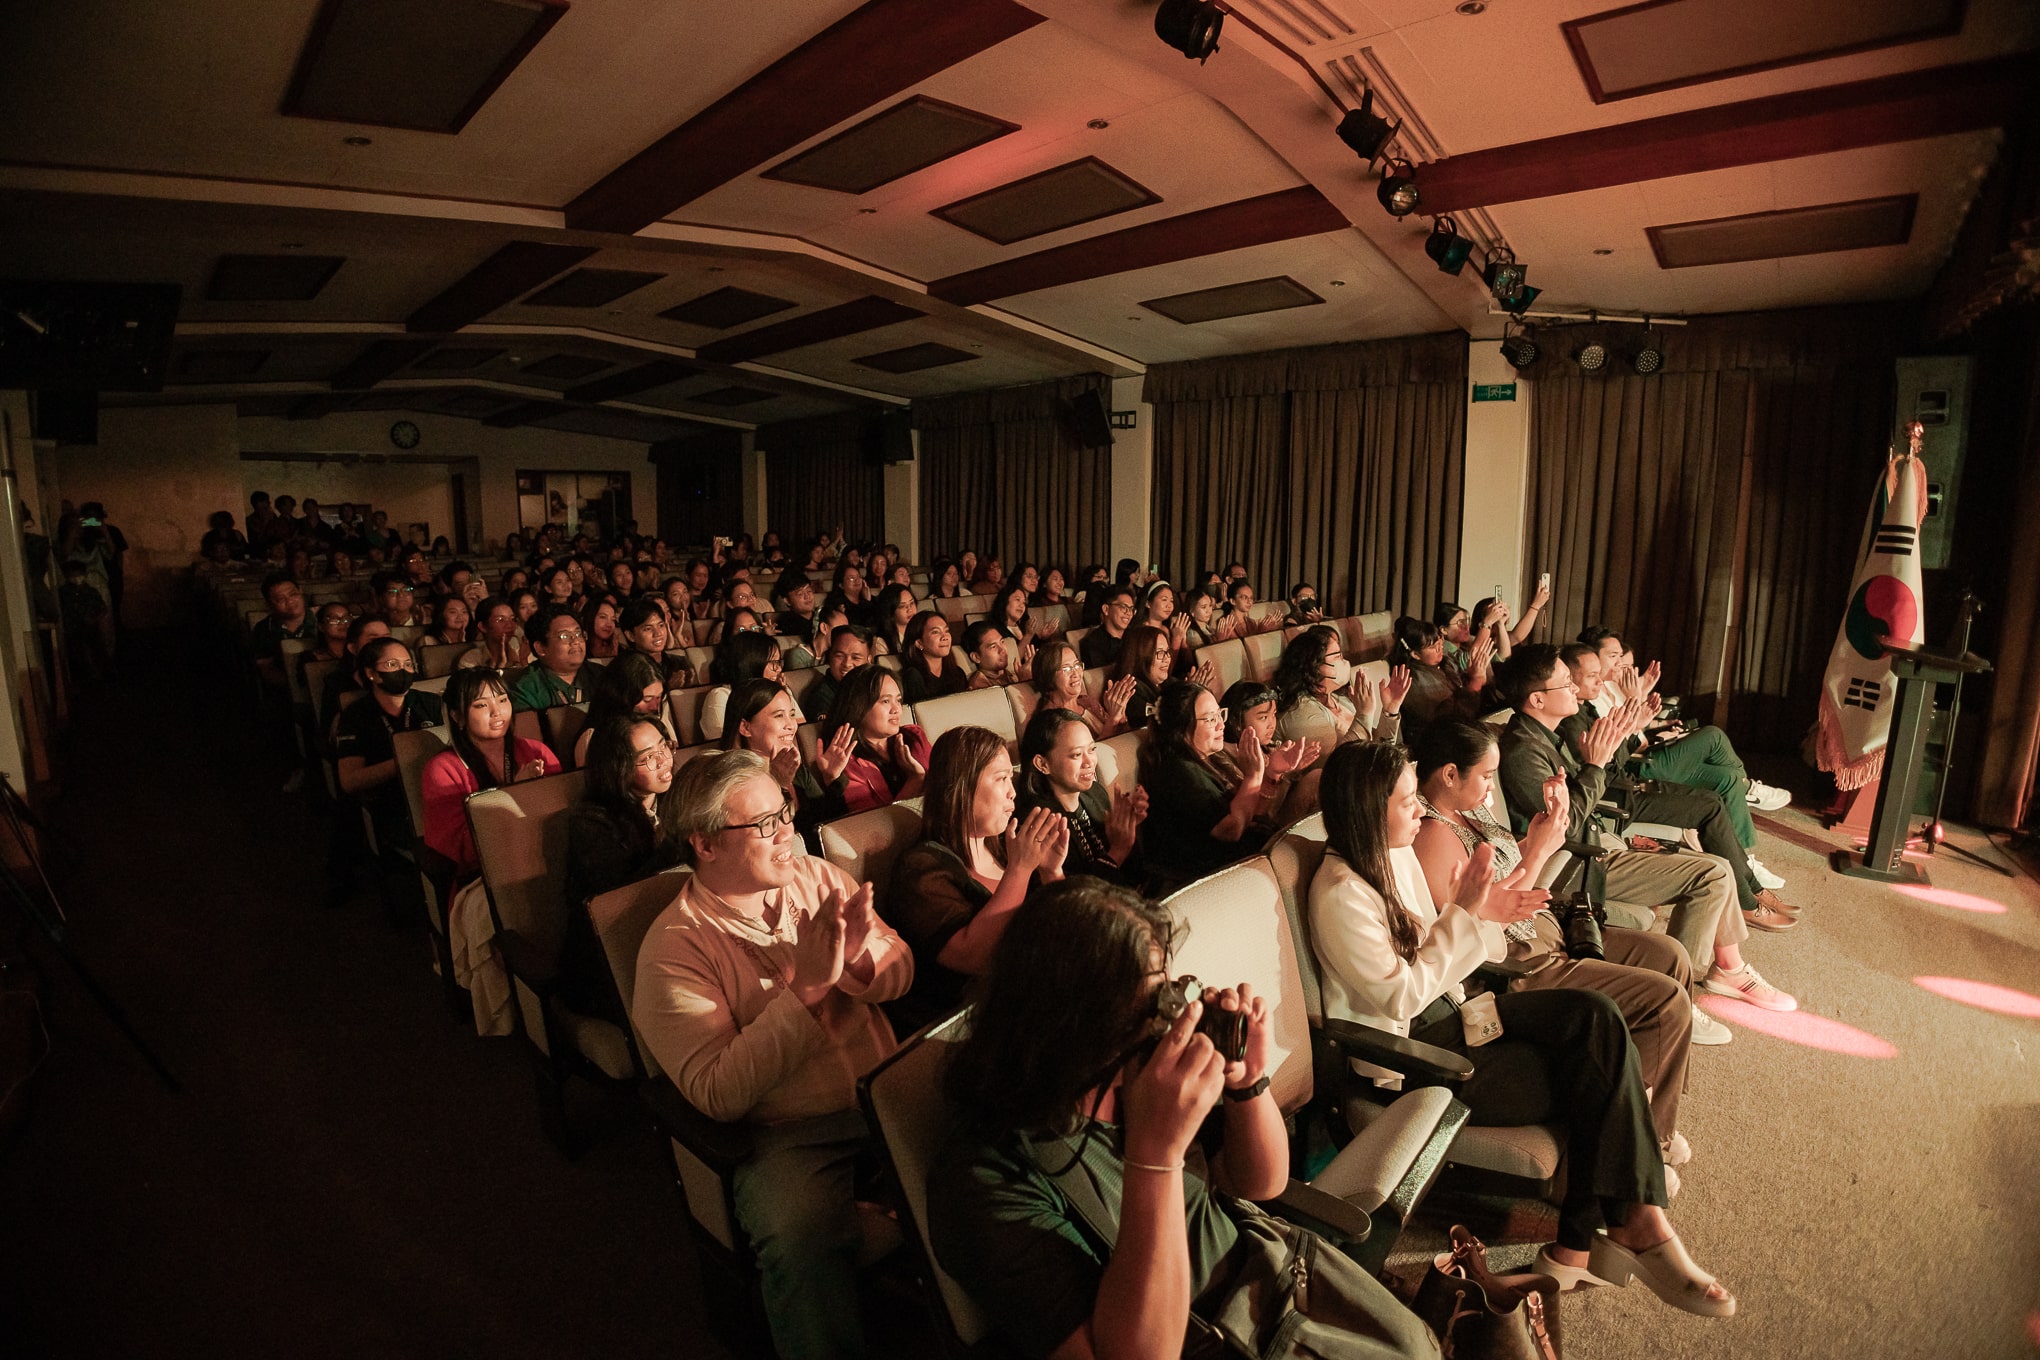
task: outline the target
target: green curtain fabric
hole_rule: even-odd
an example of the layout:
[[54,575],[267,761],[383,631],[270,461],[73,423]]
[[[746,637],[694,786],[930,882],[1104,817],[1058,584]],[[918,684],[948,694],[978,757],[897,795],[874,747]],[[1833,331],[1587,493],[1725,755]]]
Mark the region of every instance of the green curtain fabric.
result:
[[1021,561],[1075,566],[1104,560],[1109,548],[1111,497],[1110,447],[1077,448],[1069,436],[1070,403],[1084,392],[1096,392],[1109,407],[1110,380],[1099,374],[1077,378],[914,402],[913,419],[919,433],[922,557],[928,561],[972,548],[982,556],[999,556],[1009,568]]
[[755,444],[766,453],[767,523],[791,544],[806,541],[841,524],[849,542],[875,542],[884,539],[883,467],[870,457],[876,437],[873,417],[857,414],[778,423],[759,428]]
[[[1541,358],[1529,368],[1532,418],[1524,572],[1552,571],[1554,596],[1542,635],[1563,643],[1589,622],[1623,631],[1640,656],[1665,662],[1665,693],[1714,695],[1722,678],[1731,687],[1734,736],[1750,747],[1788,750],[1811,723],[1825,661],[1843,608],[1870,486],[1893,437],[1894,362],[1912,328],[1905,308],[1883,305],[1695,318],[1690,326],[1659,331],[1665,367],[1647,378],[1632,373],[1626,354],[1642,336],[1640,328],[1603,325],[1543,330]],[[1593,339],[1609,346],[1608,368],[1584,374],[1573,357]],[[1749,509],[1738,552],[1738,516],[1746,479]]]
[[1423,612],[1456,590],[1464,460],[1466,336],[1458,332],[1160,365],[1149,370],[1144,395],[1156,407],[1152,529],[1155,555],[1166,571],[1184,575],[1238,560],[1266,598],[1307,579],[1336,610]]

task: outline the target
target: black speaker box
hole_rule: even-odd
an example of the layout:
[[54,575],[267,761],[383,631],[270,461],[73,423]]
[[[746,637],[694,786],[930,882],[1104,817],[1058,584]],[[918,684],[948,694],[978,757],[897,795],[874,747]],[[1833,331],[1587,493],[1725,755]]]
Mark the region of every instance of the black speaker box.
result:
[[162,388],[181,295],[178,285],[26,281],[0,281],[0,388],[130,391],[153,392]]
[[91,391],[59,390],[39,390],[30,395],[33,438],[71,445],[97,445],[98,393]]
[[911,417],[907,410],[901,409],[884,412],[872,420],[866,431],[866,445],[867,461],[875,466],[911,462],[914,458]]
[[1079,448],[1093,448],[1108,447],[1114,442],[1108,413],[1098,391],[1092,390],[1080,394],[1070,402],[1065,421],[1067,437]]

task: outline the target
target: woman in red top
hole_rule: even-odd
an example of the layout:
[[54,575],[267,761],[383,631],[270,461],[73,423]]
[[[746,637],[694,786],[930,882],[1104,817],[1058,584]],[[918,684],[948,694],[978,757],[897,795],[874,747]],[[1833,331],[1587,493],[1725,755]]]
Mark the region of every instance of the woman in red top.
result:
[[454,883],[462,883],[479,873],[479,861],[463,805],[467,796],[484,789],[561,772],[558,759],[543,743],[510,737],[511,703],[501,674],[492,669],[477,667],[455,671],[448,681],[443,701],[451,735],[451,748],[432,757],[420,777],[424,843],[454,865]]
[[901,724],[905,709],[898,680],[892,673],[872,664],[850,671],[841,682],[819,733],[820,744],[827,749],[844,727],[856,729],[855,745],[839,785],[843,813],[858,812],[922,794],[932,747],[921,727]]

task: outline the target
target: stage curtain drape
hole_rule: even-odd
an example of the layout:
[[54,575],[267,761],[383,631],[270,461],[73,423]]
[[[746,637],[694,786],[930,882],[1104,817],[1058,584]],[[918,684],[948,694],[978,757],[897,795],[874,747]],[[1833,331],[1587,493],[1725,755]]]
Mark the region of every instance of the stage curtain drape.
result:
[[1077,448],[1069,437],[1069,404],[1084,391],[1095,391],[1109,408],[1110,380],[1100,374],[1038,384],[915,401],[912,414],[919,437],[922,555],[928,561],[972,547],[982,556],[998,555],[1009,569],[1021,561],[1054,562],[1071,568],[1104,560],[1109,548],[1111,501],[1110,447]]
[[[1593,326],[1543,331],[1541,358],[1526,371],[1533,400],[1524,573],[1553,572],[1553,599],[1539,636],[1563,643],[1592,622],[1622,630],[1643,658],[1664,661],[1663,692],[1712,697],[1724,679],[1735,695],[1730,716],[1738,741],[1772,750],[1793,747],[1812,720],[1821,677],[1843,607],[1868,498],[1893,436],[1894,362],[1910,329],[1903,308],[1874,306],[1708,317],[1658,332],[1666,363],[1656,375],[1636,376],[1625,358],[1643,334],[1638,327]],[[1584,374],[1573,357],[1592,339],[1609,346],[1609,368]]]
[[1456,591],[1464,458],[1466,336],[1458,332],[1159,365],[1148,372],[1144,394],[1156,411],[1152,522],[1153,553],[1166,571],[1185,575],[1238,560],[1266,599],[1302,580],[1312,582],[1335,610],[1424,612]]
[[875,542],[884,538],[883,467],[870,458],[876,436],[872,417],[860,413],[768,424],[757,431],[756,444],[766,455],[767,523],[793,544],[833,530],[840,523],[849,542]]

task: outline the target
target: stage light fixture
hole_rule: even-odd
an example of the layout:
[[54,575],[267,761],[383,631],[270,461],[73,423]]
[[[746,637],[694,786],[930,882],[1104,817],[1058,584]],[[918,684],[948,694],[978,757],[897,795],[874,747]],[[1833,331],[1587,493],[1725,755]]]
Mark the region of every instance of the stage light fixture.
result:
[[1597,341],[1588,343],[1576,352],[1575,359],[1582,372],[1591,373],[1598,372],[1605,367],[1607,359],[1606,346]]
[[1204,63],[1217,49],[1219,35],[1225,19],[1225,13],[1209,0],[1163,0],[1155,14],[1154,29],[1160,39],[1187,58]]
[[1434,223],[1431,235],[1426,239],[1425,250],[1441,272],[1455,276],[1461,274],[1469,258],[1473,245],[1471,239],[1459,234],[1450,217],[1440,217]]
[[1648,333],[1643,345],[1632,355],[1631,364],[1639,375],[1649,375],[1661,370],[1663,363],[1663,355],[1659,347],[1656,333],[1653,327]]
[[1489,254],[1483,270],[1483,278],[1492,295],[1506,306],[1527,280],[1527,266],[1516,261],[1505,247]]
[[1420,197],[1417,185],[1415,168],[1406,160],[1396,158],[1387,161],[1377,192],[1378,201],[1393,216],[1399,218],[1406,217],[1418,207]]
[[1529,327],[1505,335],[1499,347],[1503,356],[1516,370],[1528,369],[1537,359],[1541,351]]
[[1360,109],[1347,112],[1337,126],[1337,135],[1364,161],[1371,165],[1399,129],[1400,124],[1391,125],[1387,119],[1373,113],[1373,92],[1369,88],[1364,94]]
[[1499,304],[1504,311],[1515,316],[1522,316],[1541,293],[1541,289],[1526,284],[1520,286],[1509,296],[1499,300]]

